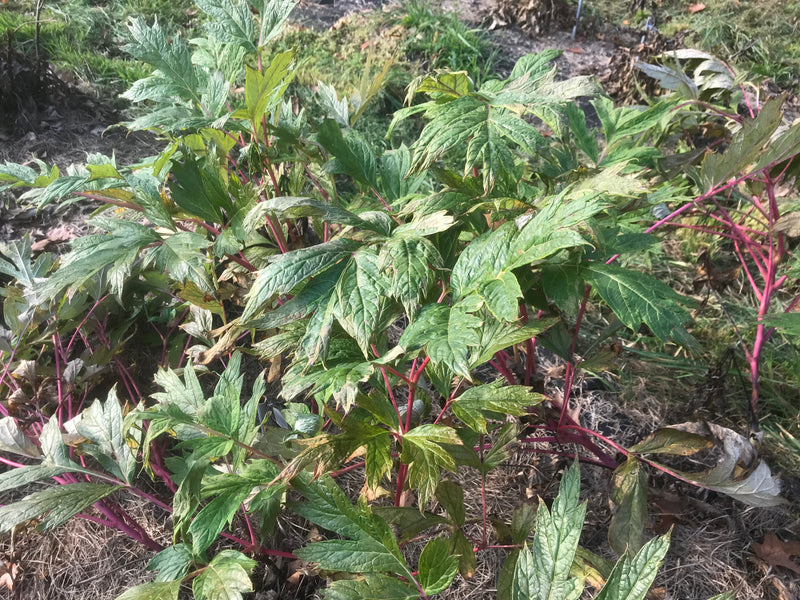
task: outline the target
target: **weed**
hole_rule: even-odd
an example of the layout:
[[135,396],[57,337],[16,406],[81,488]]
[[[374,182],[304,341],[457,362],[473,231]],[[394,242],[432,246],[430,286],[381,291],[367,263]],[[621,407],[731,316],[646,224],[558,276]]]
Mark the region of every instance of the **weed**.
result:
[[445,69],[456,71],[466,71],[479,84],[491,77],[498,63],[499,50],[493,46],[487,35],[479,29],[471,28],[460,20],[455,13],[440,11],[434,8],[428,0],[407,0],[403,5],[397,17],[399,21],[409,32],[405,42],[405,49],[411,60],[419,61],[423,70]]

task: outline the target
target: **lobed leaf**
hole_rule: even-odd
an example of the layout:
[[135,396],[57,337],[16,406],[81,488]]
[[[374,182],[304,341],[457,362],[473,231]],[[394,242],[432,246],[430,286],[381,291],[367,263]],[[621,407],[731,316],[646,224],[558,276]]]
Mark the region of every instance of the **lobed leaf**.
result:
[[408,466],[408,478],[409,486],[418,490],[420,505],[424,506],[428,499],[434,495],[439,482],[442,468],[455,473],[456,467],[455,459],[439,444],[448,444],[461,445],[461,440],[453,428],[437,425],[425,424],[419,426],[404,434],[400,458],[402,462]]
[[212,560],[192,582],[192,590],[196,600],[242,600],[244,594],[254,590],[248,573],[256,566],[256,562],[237,551],[231,550],[224,550],[215,556]]
[[341,490],[330,477],[326,476],[311,484],[296,478],[292,485],[309,501],[296,507],[297,513],[315,524],[335,532],[350,539],[344,540],[331,540],[310,544],[295,551],[296,555],[305,560],[319,564],[320,569],[353,572],[398,572],[411,579],[411,572],[406,565],[391,529],[387,523],[375,515],[365,505],[353,506]]
[[621,556],[627,552],[633,553],[638,551],[643,545],[643,537],[647,516],[647,475],[640,467],[638,459],[630,455],[627,460],[614,471],[614,475],[611,498],[617,506],[616,511],[612,517],[608,532],[609,542],[616,555]]
[[178,600],[181,583],[180,579],[173,581],[159,581],[142,584],[126,590],[122,595],[117,596],[116,600]]
[[667,285],[651,276],[611,264],[589,263],[582,271],[583,278],[593,287],[624,324],[635,331],[644,322],[659,339],[668,340],[674,331],[682,329],[682,325],[688,318],[688,314],[678,303],[684,300]]
[[654,538],[646,544],[631,558],[631,554],[627,553],[614,567],[606,582],[595,600],[643,600],[652,584],[669,546],[669,535]]
[[327,589],[323,590],[323,599],[328,600],[415,600],[421,596],[416,588],[409,584],[383,574],[367,573],[363,579],[342,579],[333,581]]
[[39,492],[35,492],[16,502],[0,507],[0,534],[9,532],[14,526],[38,517],[43,516],[38,526],[39,530],[46,531],[59,526],[70,519],[82,510],[121,488],[121,486],[89,483],[73,483],[75,484],[58,485]]
[[245,323],[266,307],[267,303],[278,293],[289,293],[295,287],[329,269],[348,257],[358,248],[358,244],[349,240],[340,239],[279,255],[275,260],[259,273],[247,297],[247,303],[240,320]]
[[418,578],[419,582],[426,594],[433,595],[441,592],[448,588],[458,571],[458,557],[452,554],[450,550],[450,545],[447,540],[441,537],[437,537],[430,540],[423,549],[419,559]]

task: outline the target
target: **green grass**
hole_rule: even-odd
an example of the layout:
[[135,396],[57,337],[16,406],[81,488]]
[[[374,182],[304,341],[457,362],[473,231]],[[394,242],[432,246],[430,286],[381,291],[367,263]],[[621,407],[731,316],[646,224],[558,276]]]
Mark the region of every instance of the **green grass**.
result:
[[493,74],[498,62],[499,49],[494,47],[487,35],[480,29],[471,28],[460,20],[456,14],[435,9],[428,0],[407,0],[395,15],[396,20],[408,31],[405,49],[410,59],[419,61],[425,70],[442,69],[457,71],[467,71],[478,86]]
[[[191,28],[194,19],[191,0],[113,0],[109,3],[92,0],[68,0],[45,8],[40,15],[39,48],[55,66],[72,72],[79,79],[88,84],[120,93],[137,80],[147,75],[148,71],[143,65],[128,58],[121,49],[127,34],[126,23],[129,17],[139,15],[151,20],[156,18],[172,30]],[[0,31],[11,31],[18,51],[32,55],[36,52],[36,25],[33,2],[27,0],[0,11]]]

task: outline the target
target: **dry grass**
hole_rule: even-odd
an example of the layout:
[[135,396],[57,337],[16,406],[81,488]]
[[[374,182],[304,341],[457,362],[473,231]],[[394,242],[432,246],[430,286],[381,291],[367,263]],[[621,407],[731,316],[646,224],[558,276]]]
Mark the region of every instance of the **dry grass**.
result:
[[[19,531],[15,535],[0,537],[0,556],[19,565],[20,571],[14,592],[0,591],[0,598],[35,600],[112,600],[128,588],[153,579],[152,574],[143,570],[154,553],[120,532],[80,518],[74,518],[62,527],[50,532],[40,533],[31,528]],[[152,538],[165,546],[171,542],[171,527],[163,511],[138,498],[128,497],[121,501],[123,508],[141,524]]]

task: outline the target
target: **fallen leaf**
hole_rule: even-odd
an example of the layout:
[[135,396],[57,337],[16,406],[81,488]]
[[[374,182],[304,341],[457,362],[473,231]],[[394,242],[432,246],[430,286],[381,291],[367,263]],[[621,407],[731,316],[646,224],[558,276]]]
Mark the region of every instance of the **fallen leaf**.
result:
[[31,249],[34,251],[42,251],[49,245],[52,243],[56,244],[74,239],[78,237],[73,227],[61,224],[48,230],[45,238],[36,242],[31,245]]
[[705,9],[706,5],[702,3],[696,3],[698,4],[693,4],[689,5],[688,10],[688,12],[692,13],[696,13],[701,11]]
[[281,355],[277,355],[270,360],[270,366],[267,379],[267,383],[273,383],[279,379],[281,375],[281,365],[282,359]]
[[658,534],[662,535],[669,531],[672,527],[680,518],[683,514],[685,508],[685,504],[679,500],[675,500],[668,498],[661,497],[654,501],[656,509],[653,516],[658,518],[658,521],[653,524],[653,530]]
[[3,563],[0,567],[0,589],[5,588],[12,592],[14,588],[14,584],[18,571],[18,565],[3,560]]
[[773,227],[773,231],[783,232],[788,236],[793,238],[800,237],[800,212],[792,212],[782,215],[777,221]]
[[772,567],[780,566],[789,569],[795,573],[800,575],[800,565],[791,559],[792,556],[800,556],[800,541],[781,541],[775,534],[770,532],[765,534],[762,543],[754,543],[753,548],[756,555]]

